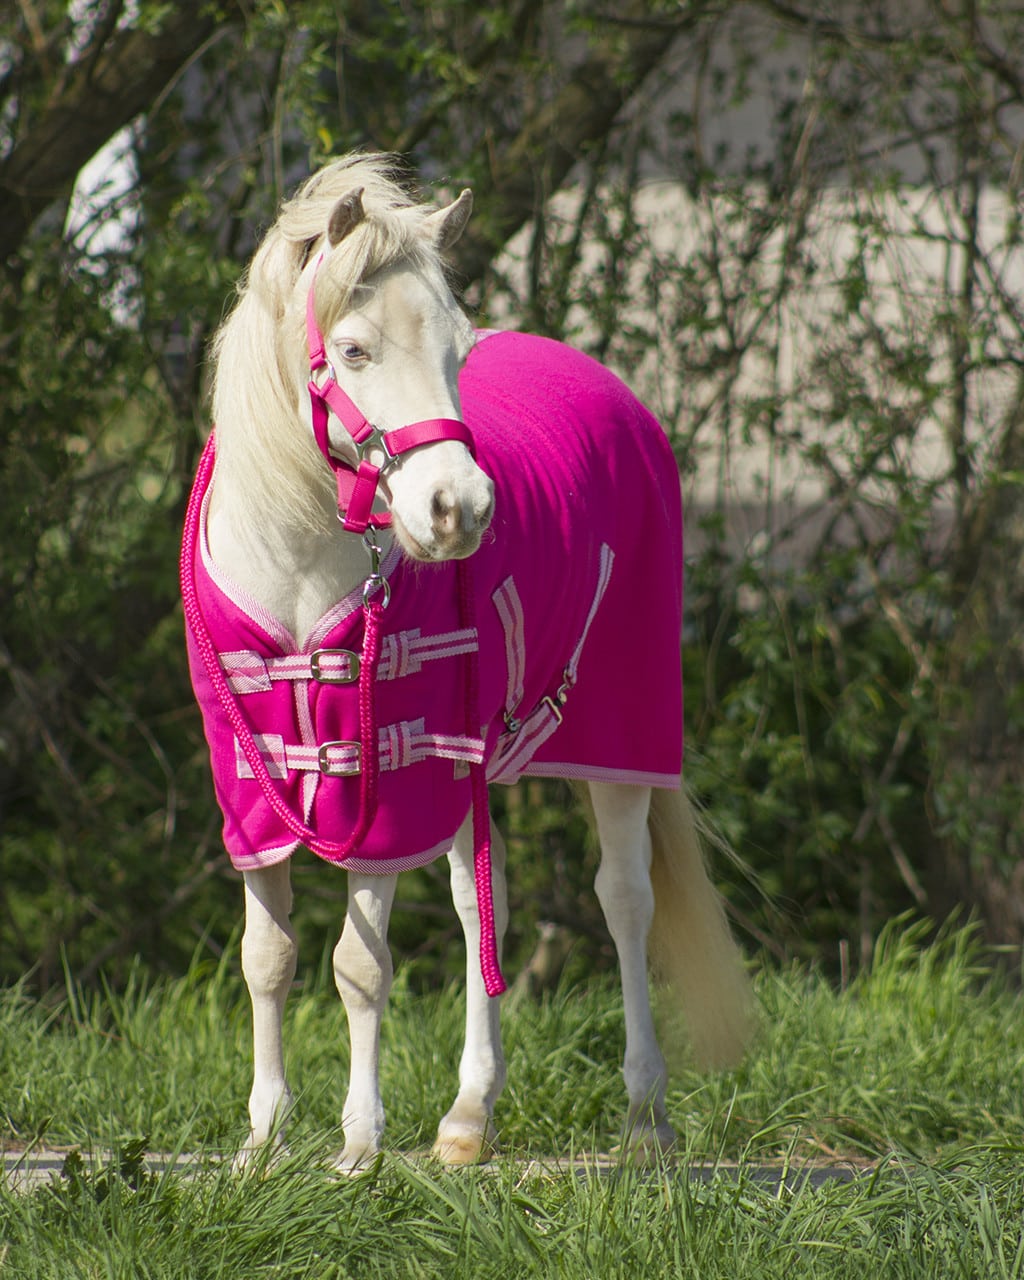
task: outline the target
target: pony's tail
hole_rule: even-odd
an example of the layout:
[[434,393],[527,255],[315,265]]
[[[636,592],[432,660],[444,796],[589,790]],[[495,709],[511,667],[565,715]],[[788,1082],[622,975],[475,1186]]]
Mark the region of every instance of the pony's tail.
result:
[[[681,783],[679,791],[653,788],[649,822],[653,853],[651,877],[656,909],[648,941],[649,962],[656,982],[665,986],[671,1005],[681,1007],[688,1040],[701,1067],[725,1067],[737,1063],[754,1030],[754,1007],[751,987],[738,948],[731,935],[721,900],[708,877],[694,810]],[[672,1027],[664,1029],[672,1039]]]

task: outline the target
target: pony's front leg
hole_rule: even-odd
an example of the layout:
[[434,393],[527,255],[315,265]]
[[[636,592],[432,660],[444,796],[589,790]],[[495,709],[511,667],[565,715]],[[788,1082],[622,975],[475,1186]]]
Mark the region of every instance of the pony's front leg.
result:
[[[459,1071],[459,1091],[454,1104],[441,1121],[433,1150],[436,1156],[449,1165],[463,1165],[485,1159],[494,1151],[496,1136],[492,1118],[495,1103],[505,1083],[506,1069],[501,1040],[499,999],[488,996],[484,987],[479,955],[480,925],[475,885],[472,822],[471,816],[459,831],[449,854],[453,900],[464,931],[467,957],[466,1036]],[[491,824],[492,894],[499,956],[508,917],[504,842]]]
[[342,934],[333,954],[335,982],[346,1010],[350,1041],[350,1079],[342,1120],[345,1144],[336,1166],[344,1172],[357,1172],[379,1152],[385,1119],[379,1084],[380,1026],[394,973],[386,936],[397,882],[397,876],[348,873],[348,910]]
[[665,1062],[657,1042],[650,1001],[647,964],[647,943],[654,912],[654,899],[650,876],[652,849],[648,825],[650,790],[623,784],[590,783],[589,788],[601,851],[601,862],[594,885],[619,959],[623,995],[626,1043],[623,1070],[629,1104],[625,1133],[626,1149],[642,1156],[671,1148],[676,1136],[667,1118],[665,1100],[667,1077]]
[[297,947],[289,921],[292,903],[289,861],[244,873],[245,925],[241,950],[243,973],[253,1006],[254,1076],[249,1102],[251,1134],[236,1159],[236,1167],[244,1168],[256,1151],[269,1142],[282,1145],[283,1129],[292,1100],[285,1076],[282,1037],[282,1020],[285,1001],[296,971]]

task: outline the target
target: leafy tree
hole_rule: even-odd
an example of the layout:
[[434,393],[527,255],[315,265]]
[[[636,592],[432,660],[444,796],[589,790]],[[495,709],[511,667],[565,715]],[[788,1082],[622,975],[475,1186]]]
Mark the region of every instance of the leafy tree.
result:
[[[746,881],[723,868],[737,921],[770,951],[835,955],[842,940],[864,956],[885,917],[909,905],[939,914],[961,899],[983,911],[994,938],[1019,941],[1024,913],[1018,875],[1021,672],[1021,351],[1019,190],[1024,33],[1015,4],[966,0],[814,5],[726,0],[599,5],[518,0],[489,13],[462,0],[138,4],[22,2],[0,6],[0,345],[0,843],[0,972],[57,979],[63,949],[84,978],[131,959],[178,968],[196,945],[222,947],[238,913],[237,888],[222,859],[202,737],[185,678],[174,570],[181,513],[205,420],[204,352],[242,267],[283,193],[326,156],[358,146],[399,150],[428,182],[475,187],[478,209],[455,266],[478,314],[570,338],[620,369],[651,401],[673,438],[692,496],[687,647],[690,776],[747,865]],[[527,904],[521,947],[536,913],[582,930],[591,959],[608,953],[599,919],[578,902],[591,855],[554,789],[531,783],[497,800],[512,830],[514,892]],[[400,951],[435,958],[455,936],[438,867],[410,879],[395,933]],[[122,139],[121,195],[84,216],[70,201],[83,166],[112,137]],[[302,863],[308,929],[337,924],[344,903],[341,879]],[[728,477],[755,458],[754,477],[737,496]]]
[[[235,888],[219,857],[202,741],[185,682],[173,568],[181,513],[204,419],[203,351],[244,261],[283,192],[328,153],[360,145],[406,150],[428,177],[449,175],[456,155],[481,196],[477,229],[467,243],[466,275],[480,274],[494,250],[565,176],[579,149],[601,134],[665,42],[642,29],[624,40],[587,42],[569,59],[556,49],[562,14],[530,0],[501,14],[482,15],[464,3],[350,5],[46,4],[29,2],[1,10],[3,143],[0,153],[4,335],[2,646],[4,728],[0,757],[4,852],[2,966],[11,975],[35,965],[42,987],[55,980],[65,948],[79,977],[139,952],[151,963],[177,965],[198,941],[216,945],[237,909]],[[74,179],[99,147],[128,125],[123,149],[131,186],[83,230],[68,223]],[[584,81],[599,91],[600,107],[570,118]],[[340,914],[340,890],[320,897],[320,913]]]

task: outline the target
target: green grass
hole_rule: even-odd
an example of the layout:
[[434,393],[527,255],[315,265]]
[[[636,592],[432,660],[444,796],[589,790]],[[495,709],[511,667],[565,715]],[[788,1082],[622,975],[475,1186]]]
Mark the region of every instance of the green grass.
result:
[[[675,1169],[552,1173],[526,1163],[529,1157],[610,1149],[622,1109],[620,1011],[612,983],[565,989],[539,1003],[510,1004],[507,1019],[510,1083],[497,1114],[506,1156],[487,1168],[449,1173],[410,1153],[424,1148],[452,1093],[462,1012],[455,992],[415,998],[399,983],[386,1024],[383,1066],[391,1149],[371,1173],[349,1182],[331,1175],[345,1071],[344,1021],[336,999],[320,978],[294,995],[287,1015],[290,1070],[299,1101],[290,1157],[256,1174],[237,1178],[223,1159],[243,1138],[249,1075],[248,1016],[244,991],[230,962],[175,983],[137,983],[120,995],[71,996],[49,1014],[15,991],[0,996],[0,1098],[5,1143],[79,1146],[96,1159],[70,1162],[65,1177],[28,1195],[0,1188],[0,1278],[255,1277],[640,1277],[953,1277],[1024,1277],[1024,1014],[1019,997],[983,968],[968,933],[953,933],[927,949],[913,928],[883,938],[873,970],[840,995],[807,971],[762,975],[757,986],[764,1020],[760,1041],[739,1072],[703,1077],[684,1064],[670,1093],[670,1111],[686,1145]],[[757,1163],[840,1156],[868,1158],[874,1167],[852,1183],[767,1185],[757,1179]],[[145,1146],[200,1155],[193,1175],[147,1173],[138,1153]],[[719,1168],[705,1184],[680,1171],[691,1163]]]

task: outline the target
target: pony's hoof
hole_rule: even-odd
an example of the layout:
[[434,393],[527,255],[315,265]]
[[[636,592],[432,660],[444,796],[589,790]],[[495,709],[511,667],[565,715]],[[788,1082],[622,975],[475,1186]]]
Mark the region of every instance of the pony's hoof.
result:
[[439,1133],[432,1149],[432,1155],[442,1163],[451,1167],[468,1166],[489,1161],[497,1153],[497,1135],[492,1125],[488,1124],[483,1133],[476,1129],[454,1130]]
[[431,1155],[447,1166],[464,1166],[487,1162],[497,1152],[497,1133],[487,1108],[475,1099],[469,1100],[457,1100],[440,1122]]
[[235,1155],[232,1162],[232,1173],[237,1174],[248,1174],[265,1171],[282,1159],[287,1158],[290,1153],[286,1143],[280,1139],[262,1143],[249,1141]]
[[347,1178],[362,1176],[376,1169],[379,1165],[382,1158],[382,1154],[379,1149],[364,1147],[350,1149],[346,1147],[331,1164],[332,1171]]
[[677,1146],[678,1140],[674,1129],[666,1119],[632,1126],[625,1136],[623,1142],[611,1152],[616,1158],[642,1165],[653,1165],[672,1155]]

